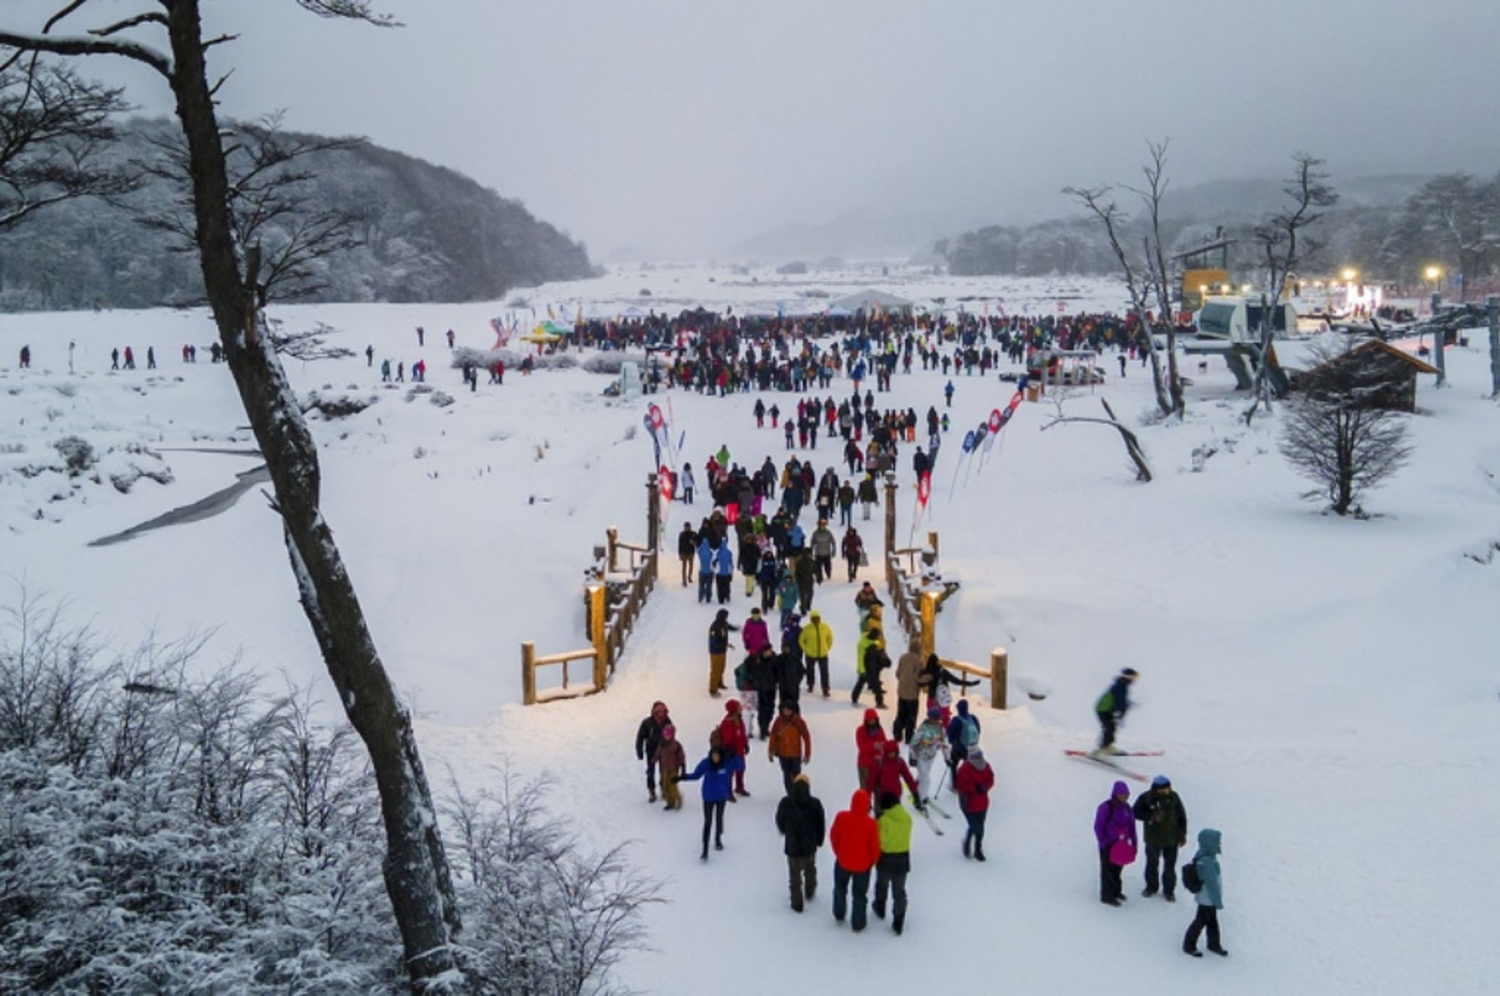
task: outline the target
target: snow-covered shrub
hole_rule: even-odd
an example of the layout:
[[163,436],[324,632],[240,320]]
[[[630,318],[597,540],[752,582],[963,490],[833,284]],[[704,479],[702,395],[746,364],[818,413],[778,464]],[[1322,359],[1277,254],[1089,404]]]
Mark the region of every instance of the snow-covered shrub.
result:
[[327,418],[341,418],[357,414],[379,401],[376,396],[358,397],[349,393],[329,395],[313,390],[301,401],[301,408],[304,413],[317,412]]
[[351,730],[321,731],[310,723],[311,704],[295,693],[268,700],[233,666],[201,682],[186,677],[201,640],[147,644],[130,654],[106,654],[89,633],[65,627],[57,613],[22,595],[19,608],[0,620],[0,990],[18,992],[394,993],[405,990],[399,943],[382,882],[383,837],[373,786]]
[[540,782],[521,783],[509,770],[504,770],[499,790],[470,800],[454,785],[455,801],[447,811],[457,836],[452,848],[456,889],[467,921],[458,954],[473,991],[492,996],[571,996],[609,991],[611,971],[623,955],[644,945],[643,911],[648,904],[661,902],[659,884],[631,868],[623,844],[598,855],[590,854],[562,821],[546,813]]
[[55,441],[54,446],[62,458],[69,475],[74,476],[84,473],[92,468],[97,459],[92,445],[79,436],[69,436]]
[[138,480],[145,478],[160,484],[169,484],[175,479],[172,471],[160,455],[138,444],[129,444],[124,447],[109,450],[99,462],[96,478],[107,478],[115,489],[122,493],[128,493]]
[[430,403],[437,407],[444,408],[451,406],[455,403],[455,399],[449,394],[440,390],[436,390],[431,393]]

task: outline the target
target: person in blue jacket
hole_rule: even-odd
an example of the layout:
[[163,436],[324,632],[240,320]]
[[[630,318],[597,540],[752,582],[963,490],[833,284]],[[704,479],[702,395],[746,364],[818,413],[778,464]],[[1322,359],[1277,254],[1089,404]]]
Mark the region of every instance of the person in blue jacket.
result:
[[714,581],[714,571],[713,566],[715,549],[706,530],[697,545],[698,571],[698,603],[708,604],[712,601]]
[[728,604],[731,598],[731,586],[734,569],[734,558],[727,539],[720,541],[718,546],[713,552],[713,561],[717,600],[720,605]]
[[703,824],[701,860],[707,861],[711,826],[713,830],[714,849],[723,850],[722,836],[725,805],[733,796],[732,779],[735,772],[744,770],[743,758],[714,746],[705,758],[701,760],[692,772],[680,776],[678,780],[702,780],[701,792],[704,818]]
[[1196,894],[1197,912],[1183,940],[1183,951],[1194,957],[1202,957],[1196,946],[1200,934],[1207,929],[1208,950],[1221,956],[1228,956],[1228,951],[1222,947],[1217,913],[1223,906],[1221,873],[1218,858],[1221,848],[1221,833],[1218,829],[1204,828],[1198,834],[1199,848],[1193,859],[1203,886]]

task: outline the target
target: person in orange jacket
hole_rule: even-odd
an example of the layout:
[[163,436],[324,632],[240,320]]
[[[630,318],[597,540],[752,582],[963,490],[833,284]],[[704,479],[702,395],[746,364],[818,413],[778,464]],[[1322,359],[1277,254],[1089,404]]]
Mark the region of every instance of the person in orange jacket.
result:
[[793,782],[805,763],[811,763],[812,738],[806,723],[799,714],[800,710],[797,701],[783,701],[778,716],[771,725],[768,740],[768,759],[780,761],[786,794],[790,795]]
[[[881,849],[878,823],[871,814],[871,800],[868,791],[859,788],[853,793],[849,809],[836,815],[829,833],[829,841],[835,857],[833,911],[834,919],[842,924],[848,911],[853,932],[861,932],[866,926],[871,872],[880,857]],[[849,912],[849,894],[852,886],[853,908]]]

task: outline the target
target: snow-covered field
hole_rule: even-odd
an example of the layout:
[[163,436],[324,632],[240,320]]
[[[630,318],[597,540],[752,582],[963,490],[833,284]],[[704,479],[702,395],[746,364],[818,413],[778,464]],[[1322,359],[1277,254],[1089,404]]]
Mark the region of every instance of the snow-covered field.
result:
[[[1013,709],[980,712],[997,779],[984,866],[964,861],[956,820],[941,839],[917,823],[907,933],[896,939],[883,923],[856,937],[828,915],[831,856],[822,854],[820,899],[801,917],[788,911],[780,843],[772,825],[779,773],[752,748],[748,798],[728,812],[725,851],[700,864],[695,790],[681,814],[648,805],[631,739],[654,699],[666,700],[693,761],[723,706],[705,695],[708,610],[679,585],[672,555],[607,695],[531,708],[520,706],[520,643],[547,653],[583,647],[581,574],[611,524],[630,542],[644,540],[645,476],[653,464],[644,405],[600,396],[608,378],[579,370],[508,373],[503,387],[463,391],[442,339],[487,349],[490,319],[517,306],[490,305],[281,307],[273,313],[293,329],[332,324],[358,358],[288,365],[297,388],[380,398],[359,416],[313,423],[323,455],[325,506],[392,674],[413,703],[427,766],[478,786],[501,761],[554,776],[551,801],[599,845],[636,839],[635,859],[664,881],[668,903],[650,912],[654,951],[631,956],[620,974],[634,988],[663,993],[758,993],[789,984],[819,992],[926,990],[954,982],[1016,992],[1484,993],[1500,973],[1486,844],[1500,817],[1495,761],[1500,689],[1489,644],[1500,599],[1500,442],[1483,335],[1448,354],[1449,388],[1421,381],[1410,465],[1366,499],[1366,522],[1323,515],[1276,449],[1279,417],[1238,420],[1246,402],[1220,361],[1192,377],[1185,422],[1145,424],[1153,407],[1147,370],[1065,397],[1065,414],[1096,416],[1101,395],[1138,431],[1157,479],[1138,485],[1114,431],[1095,425],[1043,426],[1058,410],[1051,402],[1023,405],[982,468],[956,465],[962,433],[1011,396],[1011,384],[957,376],[951,431],[938,461],[926,528],[940,531],[944,575],[963,583],[938,620],[943,655],[982,663],[996,645],[1010,650]],[[255,489],[221,514],[100,547],[89,544],[229,486],[254,458],[211,451],[253,448],[227,369],[206,362],[212,327],[203,311],[0,316],[0,573],[31,590],[70,598],[73,613],[123,641],[212,629],[210,665],[241,654],[243,666],[331,690],[297,602],[275,517]],[[1139,865],[1128,870],[1126,908],[1100,906],[1090,819],[1114,777],[1061,751],[1093,742],[1092,701],[1125,665],[1143,672],[1123,743],[1167,751],[1140,768],[1172,777],[1193,826],[1223,830],[1227,961],[1185,959],[1178,948],[1192,905],[1141,899]],[[686,266],[640,270],[524,292],[529,307],[614,314],[626,308],[819,308],[805,291],[879,287],[927,304],[1030,313],[1121,307],[1123,293],[1108,281],[964,279],[906,273],[787,278]],[[659,397],[695,466],[723,444],[747,467],[786,457],[779,434],[753,428],[753,394],[721,399],[674,391]],[[831,818],[854,789],[853,708],[841,694],[803,701],[815,740],[810,777]],[[825,584],[815,602],[835,628],[835,683],[852,683],[853,586]],[[20,471],[56,463],[54,442],[79,435],[102,454],[103,483]],[[383,357],[429,363],[429,383],[456,399],[449,408],[378,382]],[[942,407],[940,374],[898,375],[882,406]],[[143,478],[122,494],[107,479],[132,467],[172,473],[168,485]],[[142,370],[109,372],[109,350],[130,344]],[[902,459],[901,529],[914,524],[909,465]],[[665,538],[708,509],[672,507]],[[820,471],[839,456],[827,443],[810,455]],[[1023,682],[1049,690],[1040,702],[1019,693]],[[32,347],[32,370],[15,367],[23,343]],[[183,343],[199,345],[199,363],[181,362]],[[735,617],[750,609],[737,583]],[[877,548],[879,522],[860,531]]]

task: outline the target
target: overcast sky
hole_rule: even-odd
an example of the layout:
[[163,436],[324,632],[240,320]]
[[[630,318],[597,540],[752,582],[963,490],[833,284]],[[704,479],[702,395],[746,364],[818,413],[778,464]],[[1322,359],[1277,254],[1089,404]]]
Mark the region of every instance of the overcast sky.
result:
[[[405,27],[391,30],[317,19],[289,0],[204,0],[207,28],[239,32],[239,41],[211,50],[214,70],[235,70],[221,94],[226,112],[247,117],[282,108],[289,128],[354,135],[460,170],[585,241],[596,258],[625,243],[685,257],[711,253],[783,223],[821,223],[856,210],[960,211],[981,221],[1031,220],[1071,212],[1060,187],[1137,180],[1147,139],[1170,138],[1173,183],[1286,174],[1292,151],[1325,156],[1334,177],[1410,171],[1500,171],[1499,0],[1432,0],[1418,5],[1365,0],[1135,0],[457,0],[383,0]],[[32,30],[64,0],[4,0],[0,24]],[[168,110],[162,84],[134,75],[130,97],[146,111]],[[100,18],[155,7],[149,0],[94,1]]]

